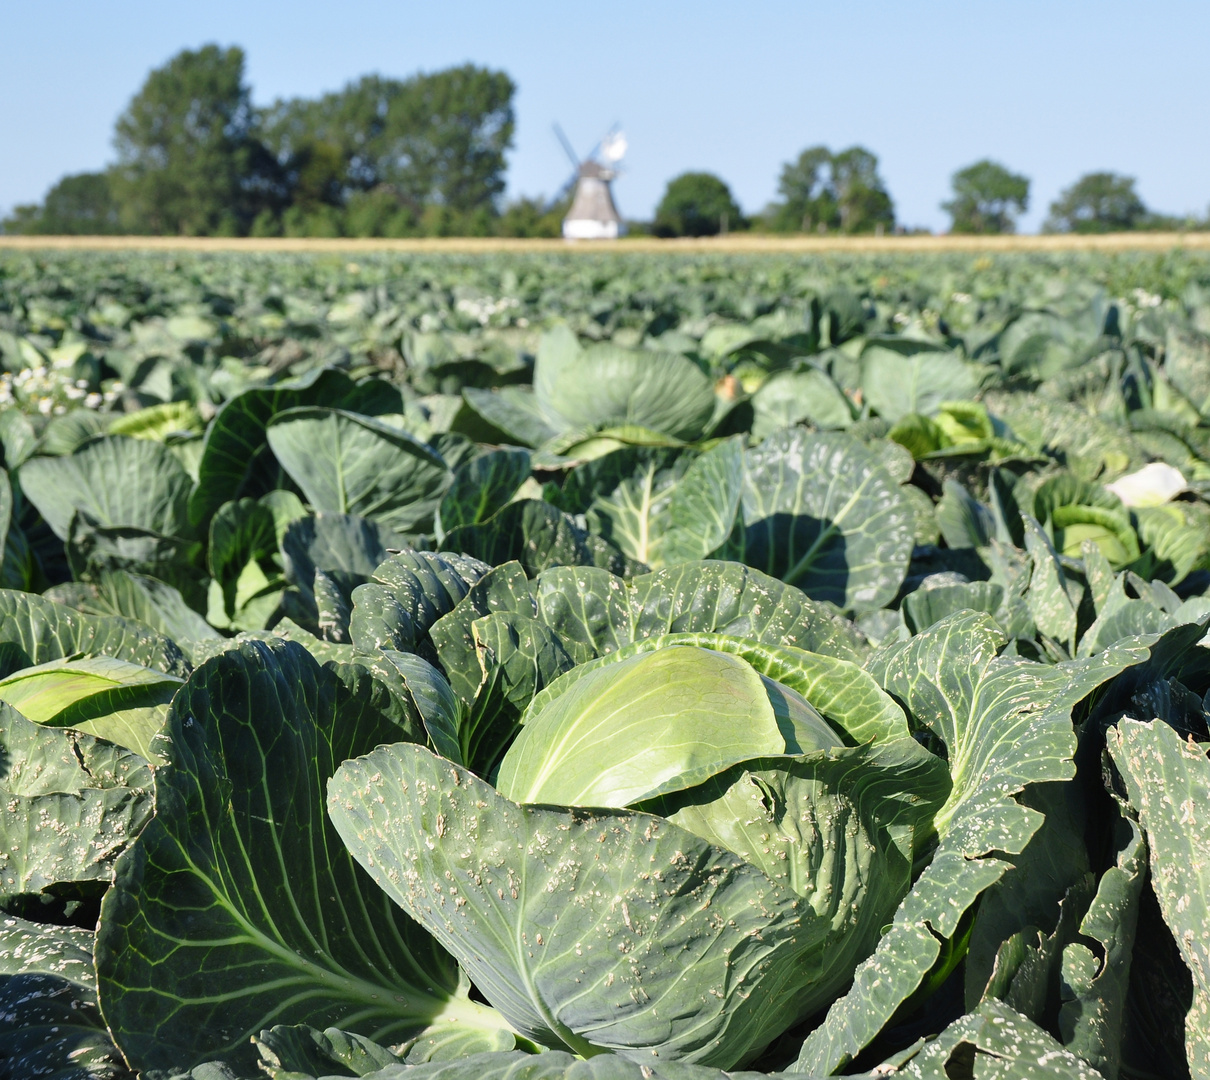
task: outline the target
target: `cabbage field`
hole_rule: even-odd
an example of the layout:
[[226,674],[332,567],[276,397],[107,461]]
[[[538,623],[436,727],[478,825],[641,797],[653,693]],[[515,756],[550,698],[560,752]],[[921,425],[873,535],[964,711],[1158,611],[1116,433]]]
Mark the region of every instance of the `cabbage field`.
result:
[[724,1077],[1169,1078],[1210,1076],[1210,257],[1193,253],[816,257],[685,255],[302,256],[0,253],[0,1079],[720,1080]]

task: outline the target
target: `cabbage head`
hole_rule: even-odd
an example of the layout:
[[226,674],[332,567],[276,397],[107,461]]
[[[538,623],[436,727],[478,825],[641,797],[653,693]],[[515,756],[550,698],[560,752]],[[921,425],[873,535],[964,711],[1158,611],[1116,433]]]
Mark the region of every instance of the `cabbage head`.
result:
[[[787,1029],[832,1003],[873,950],[912,882],[913,869],[934,840],[932,821],[952,787],[946,762],[910,737],[905,713],[847,654],[855,648],[826,610],[791,588],[736,564],[701,564],[623,581],[591,568],[559,568],[527,583],[498,566],[430,631],[442,663],[462,693],[444,757],[416,744],[389,745],[341,766],[329,787],[329,814],[349,849],[373,879],[447,949],[520,1037],[587,1056],[610,1051],[644,1064],[656,1058],[729,1068],[750,1061]],[[459,673],[469,639],[477,669]]]

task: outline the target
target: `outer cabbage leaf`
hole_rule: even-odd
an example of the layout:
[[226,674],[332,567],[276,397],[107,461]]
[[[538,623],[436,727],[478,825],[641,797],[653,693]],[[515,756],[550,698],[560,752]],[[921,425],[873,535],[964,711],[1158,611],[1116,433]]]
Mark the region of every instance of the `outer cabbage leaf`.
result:
[[[660,633],[711,632],[789,646],[856,661],[861,654],[860,639],[849,623],[826,605],[812,601],[804,592],[754,569],[736,563],[707,561],[682,564],[632,579],[629,600],[628,641]],[[538,580],[537,599],[547,621],[554,625],[552,613],[571,600],[564,593],[561,601],[556,600],[558,579],[552,577],[550,592],[543,588],[545,577]]]
[[284,582],[274,560],[278,553],[278,526],[273,510],[263,501],[245,498],[224,503],[211,519],[207,552],[208,568],[213,581],[210,587],[211,621],[225,628],[262,629],[278,607]]
[[1185,1019],[1186,1055],[1193,1076],[1210,1072],[1210,809],[1210,765],[1204,748],[1190,740],[1184,743],[1173,729],[1159,720],[1146,724],[1125,718],[1107,734],[1108,750],[1123,779],[1132,809],[1136,812],[1149,843],[1152,885],[1162,913],[1193,980],[1193,1003]]
[[[1109,571],[1109,582],[1097,581],[1097,587],[1105,589],[1097,604],[1097,617],[1084,633],[1079,644],[1078,655],[1091,655],[1110,644],[1127,637],[1143,635],[1160,635],[1177,626],[1205,622],[1210,614],[1210,600],[1204,597],[1191,597],[1183,602],[1160,582],[1146,583],[1131,571],[1114,576]],[[1094,580],[1088,568],[1095,564],[1085,552],[1085,572],[1092,584]],[[1134,597],[1129,595],[1128,589],[1139,594]]]
[[670,564],[707,559],[722,548],[735,529],[743,492],[744,474],[743,448],[740,439],[729,439],[707,451],[692,461],[682,482],[673,493],[669,506],[670,526],[664,541],[664,562]]
[[536,620],[502,613],[493,613],[472,623],[474,650],[481,678],[475,695],[464,714],[459,731],[464,760],[482,775],[493,778],[499,761],[516,731],[523,711],[535,695],[560,676],[588,658],[587,651],[572,642],[564,642],[549,628]]
[[351,691],[296,644],[247,641],[204,664],[178,694],[169,717],[171,764],[158,775],[156,817],[117,864],[115,884],[103,901],[96,956],[102,1012],[128,1060],[142,1071],[187,1067],[217,1056],[250,1066],[255,1056],[248,1038],[273,1023],[336,1026],[387,1041],[409,1037],[440,1019],[496,1029],[494,1014],[460,993],[456,966],[440,947],[375,889],[344,849],[323,812],[323,786],[342,760],[400,735],[400,729],[373,706],[372,694]]
[[540,349],[535,365],[534,388],[537,404],[550,423],[561,431],[617,425],[635,425],[683,440],[699,439],[706,431],[715,412],[715,396],[709,379],[696,364],[682,355],[644,350],[627,350],[611,344],[592,345],[580,355],[569,355],[555,360],[553,351]]
[[1139,571],[1150,577],[1158,577],[1175,585],[1182,581],[1192,572],[1210,567],[1210,509],[1203,504],[1182,502],[1141,509],[1137,514],[1140,537],[1150,549],[1140,561]]
[[454,609],[472,587],[490,568],[485,562],[449,551],[436,553],[408,550],[391,555],[373,570],[373,580],[353,590],[353,610],[350,622],[350,636],[359,649],[369,653],[379,648],[419,652],[432,656],[427,640],[428,632],[437,620]]
[[882,647],[866,666],[884,687],[905,704],[917,727],[945,745],[953,779],[951,794],[934,820],[940,842],[929,865],[916,881],[874,954],[857,968],[852,989],[830,1007],[826,1019],[804,1042],[797,1067],[832,1072],[854,1058],[876,1035],[927,976],[941,954],[941,945],[957,933],[959,920],[983,892],[1013,865],[1001,855],[1019,855],[1042,823],[1043,815],[1014,800],[1027,785],[1073,777],[1075,740],[1070,710],[1096,687],[1147,655],[1142,648],[1115,647],[1092,659],[1045,665],[996,655],[1007,639],[987,614],[957,613],[907,642]]
[[405,546],[405,536],[391,531],[370,520],[352,515],[319,512],[291,522],[282,534],[280,548],[286,574],[291,583],[304,588],[311,586],[317,569],[349,576],[349,580],[363,582],[371,577],[378,566],[388,558],[388,548]]
[[760,386],[751,399],[754,416],[751,435],[754,439],[760,440],[783,428],[806,422],[820,429],[845,429],[853,424],[853,407],[839,387],[823,372],[809,366],[799,370],[776,373]]
[[1037,394],[996,393],[985,398],[990,411],[1003,418],[1031,451],[1059,459],[1082,479],[1106,481],[1143,464],[1146,460],[1140,448],[1126,431],[1119,426],[1070,403]]
[[122,570],[114,570],[101,573],[94,582],[75,582],[59,585],[43,594],[45,598],[75,609],[86,615],[116,616],[142,624],[182,645],[188,653],[188,643],[219,639],[220,635],[200,615],[187,605],[179,590],[155,578]]
[[699,456],[667,449],[628,448],[605,455],[574,470],[562,490],[551,499],[568,512],[585,512],[589,526],[633,559],[653,567],[708,557],[723,546],[735,528],[743,486],[743,454],[740,439],[728,439]]
[[439,506],[436,522],[439,537],[460,526],[477,524],[488,519],[512,499],[521,485],[530,476],[530,455],[525,449],[501,448],[476,457],[458,468]]
[[[957,1075],[1001,1080],[1102,1080],[1102,1074],[1059,1043],[1043,1029],[1001,1002],[989,1001],[952,1023],[936,1038],[924,1044],[919,1053],[892,1074],[915,1080],[949,1080]],[[888,1075],[876,1069],[874,1075]]]
[[937,523],[948,547],[956,549],[986,547],[997,534],[997,520],[993,512],[969,494],[961,484],[948,477],[943,483],[943,493],[935,508]]
[[152,813],[152,773],[143,757],[92,736],[65,729],[48,729],[21,716],[11,706],[0,704],[0,797],[5,811],[0,817],[0,902],[7,906],[22,896],[50,901],[52,894],[63,901],[100,896],[113,876],[115,860],[139,832]]
[[587,533],[568,515],[543,500],[523,499],[507,505],[486,522],[461,527],[444,536],[443,546],[454,551],[460,551],[494,565],[513,560],[520,561],[528,572],[535,575],[553,566],[597,565],[619,574],[636,569],[636,565],[614,546],[600,536]]
[[198,470],[198,480],[189,502],[190,520],[197,525],[204,522],[225,502],[242,497],[258,497],[279,486],[280,468],[267,444],[265,431],[273,417],[285,410],[306,405],[347,405],[369,410],[368,395],[361,393],[346,373],[326,368],[314,371],[300,379],[268,387],[253,387],[235,395],[223,405],[207,429]]
[[[927,835],[930,818],[949,793],[950,779],[944,762],[907,737],[858,747],[835,747],[798,757],[751,760],[716,775],[694,789],[662,795],[637,807],[664,817],[715,845],[737,853],[773,880],[812,901],[817,911],[830,913],[837,936],[828,955],[840,975],[837,988],[847,982],[852,967],[872,951],[884,923],[909,887],[917,829]],[[863,834],[873,821],[882,824],[897,852],[876,849]]]
[[95,979],[92,962],[93,932],[75,927],[50,926],[21,919],[0,917],[0,1077],[9,1080],[37,1077],[46,1080],[127,1080],[132,1076],[110,1038],[96,1004]]
[[388,528],[403,531],[429,524],[453,476],[440,455],[402,430],[354,413],[322,407],[301,407],[277,414],[267,428],[267,441],[278,461],[302,490],[309,503],[318,510],[357,515],[375,520]]
[[[595,481],[596,490],[589,492],[591,499],[583,508],[588,526],[631,558],[650,566],[663,565],[663,537],[670,525],[669,503],[683,480],[690,461],[689,456],[668,448],[627,447],[602,456],[576,469],[569,481],[568,487],[583,487]],[[570,512],[580,509],[566,504],[568,495],[557,500]]]
[[746,478],[743,499],[743,561],[800,588],[813,599],[829,601],[847,609],[866,610],[880,608],[893,599],[905,576],[914,543],[914,515],[912,507],[874,452],[844,433],[811,434],[797,429],[774,435],[745,455]]
[[280,536],[280,552],[287,579],[294,587],[282,597],[283,609],[311,632],[331,641],[346,643],[350,641],[354,589],[370,581],[376,567],[388,558],[388,548],[408,548],[414,542],[408,536],[394,532],[373,521],[353,515],[320,512],[291,522]]
[[321,1031],[311,1027],[278,1025],[260,1032],[253,1040],[261,1056],[260,1069],[272,1078],[289,1077],[293,1080],[306,1076],[314,1077],[328,1075],[360,1076],[369,1075],[389,1065],[402,1065],[402,1059],[393,1052],[362,1036],[332,1028]]
[[587,645],[592,655],[602,655],[637,640],[668,633],[715,633],[775,644],[783,644],[855,661],[860,655],[859,639],[849,623],[825,605],[811,601],[801,591],[740,563],[707,561],[681,564],[625,580],[596,568],[555,568],[537,576],[532,587],[535,616],[565,641]]
[[1079,927],[1081,935],[1098,946],[1100,955],[1081,940],[1066,945],[1062,958],[1063,1001],[1058,1016],[1059,1031],[1065,1045],[1112,1080],[1120,1071],[1124,1030],[1127,1025],[1125,1010],[1141,897],[1146,877],[1148,847],[1137,824],[1127,819],[1120,823],[1121,845],[1115,864],[1102,875],[1094,898]]
[[1064,646],[1070,651],[1075,652],[1079,609],[1083,588],[1067,571],[1045,532],[1031,516],[1025,514],[1024,519],[1026,548],[1032,559],[1032,570],[1027,601],[1031,617],[1039,630]]
[[453,1061],[487,1053],[506,1053],[516,1047],[517,1039],[508,1030],[488,1031],[445,1024],[434,1031],[388,1049],[365,1037],[333,1028],[320,1031],[312,1027],[278,1025],[253,1038],[261,1057],[260,1068],[271,1077],[292,1080],[311,1075],[326,1076],[336,1067],[341,1075],[375,1075],[377,1071],[392,1065],[412,1065],[432,1061]]
[[488,438],[492,441],[505,441],[528,447],[536,447],[555,437],[558,433],[538,407],[535,395],[529,387],[506,386],[495,389],[463,388],[462,396],[472,416],[464,419],[459,415],[457,428],[477,438]]
[[26,667],[74,656],[108,656],[176,676],[188,675],[189,664],[181,650],[174,642],[140,623],[123,618],[83,614],[76,610],[29,593],[0,590],[0,647],[4,674]]
[[533,617],[537,610],[530,592],[529,581],[520,563],[510,560],[490,569],[469,588],[450,613],[436,620],[430,628],[429,634],[451,686],[459,700],[469,706],[475,699],[484,680],[484,673],[479,664],[473,625],[476,620],[495,612],[508,612]]
[[73,515],[82,511],[101,527],[135,528],[164,536],[190,536],[188,502],[193,483],[171,451],[160,443],[112,435],[93,442],[67,457],[38,457],[26,462],[18,472],[23,491],[59,538],[68,539]]
[[[607,1049],[645,1064],[656,1058],[729,1067],[752,1056],[787,1026],[831,998],[850,972],[833,966],[835,904],[851,902],[847,889],[816,897],[819,908],[770,881],[759,869],[667,822],[644,814],[516,806],[477,777],[417,746],[399,744],[344,764],[329,786],[329,811],[342,837],[377,881],[457,955],[477,987],[528,1037],[590,1056]],[[887,828],[861,820],[853,862],[876,876],[890,853],[903,859]],[[894,901],[868,913],[873,938]]]
[[459,764],[464,763],[460,741],[461,707],[449,684],[436,668],[418,655],[382,648],[374,654],[357,654],[356,662],[365,666],[376,680],[383,684],[391,694],[403,701],[405,710],[414,710],[420,718],[429,739],[439,754]]
[[69,569],[77,581],[97,580],[108,572],[120,570],[157,578],[180,591],[190,605],[197,607],[205,605],[205,577],[201,555],[203,546],[201,542],[130,526],[104,526],[82,510],[72,517],[65,547]]
[[981,611],[994,616],[1000,610],[1004,597],[1003,586],[989,582],[964,582],[917,588],[902,599],[901,606],[904,625],[914,634],[924,630],[958,611],[967,610]]
[[163,724],[168,704],[183,680],[110,657],[93,657],[76,660],[60,660],[22,669],[0,681],[0,700],[12,705],[27,718],[44,725],[71,728],[116,742],[153,761],[158,755],[152,744]]
[[1164,353],[1164,371],[1178,390],[1185,395],[1203,417],[1210,417],[1210,342],[1204,334],[1199,334],[1177,326],[1169,326],[1167,332]]
[[911,413],[928,416],[936,412],[943,402],[962,401],[973,397],[986,374],[986,369],[979,365],[968,363],[954,353],[924,350],[908,355],[882,344],[870,344],[863,350],[861,358],[862,370],[861,386],[865,397],[876,412],[892,424]]

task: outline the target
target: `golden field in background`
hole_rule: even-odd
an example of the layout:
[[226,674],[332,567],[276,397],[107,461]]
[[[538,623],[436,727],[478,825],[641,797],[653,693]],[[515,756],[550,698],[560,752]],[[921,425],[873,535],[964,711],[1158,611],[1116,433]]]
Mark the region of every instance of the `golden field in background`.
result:
[[386,239],[382,238],[246,238],[135,236],[0,236],[0,250],[184,250],[200,252],[315,253],[342,253],[377,252],[466,254],[491,253],[629,253],[812,254],[1097,251],[1163,251],[1175,249],[1210,250],[1210,232],[1168,233],[1137,232],[1094,235],[1071,234],[974,236],[932,235],[835,237],[738,234],[722,237],[665,240],[645,236],[614,241],[567,241],[560,239],[461,238]]

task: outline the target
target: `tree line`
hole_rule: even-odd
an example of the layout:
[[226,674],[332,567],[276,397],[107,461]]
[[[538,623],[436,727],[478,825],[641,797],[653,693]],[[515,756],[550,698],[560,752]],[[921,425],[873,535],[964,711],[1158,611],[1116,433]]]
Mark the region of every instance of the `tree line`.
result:
[[[370,74],[316,99],[291,98],[258,108],[252,102],[241,48],[211,45],[182,52],[151,73],[117,121],[114,134],[115,164],[102,171],[65,176],[36,204],[18,206],[0,225],[7,233],[401,237],[418,236],[558,236],[568,201],[525,197],[504,203],[506,157],[515,133],[514,84],[509,75],[470,64],[400,80]],[[632,232],[671,236],[699,236],[750,229],[782,233],[858,235],[902,230],[875,154],[860,145],[838,151],[815,145],[782,166],[777,199],[757,215],[744,215],[724,180],[708,172],[689,172],[670,180],[651,223],[632,222]],[[1097,171],[1077,179],[1050,207],[1044,231],[1087,232],[1210,227],[1210,222],[1161,215],[1146,208],[1129,176]],[[1031,180],[992,160],[979,161],[952,175],[952,197],[943,204],[955,233],[1011,233],[1029,206]]]
[[[652,231],[663,236],[702,236],[743,228],[782,233],[862,235],[905,230],[897,224],[893,201],[878,171],[878,156],[858,145],[835,153],[825,146],[813,146],[783,166],[777,187],[780,198],[749,219],[744,217],[725,182],[711,173],[686,173],[670,182],[656,213]],[[1043,232],[1098,233],[1139,230],[1210,229],[1210,220],[1159,214],[1147,208],[1136,191],[1134,178],[1103,171],[1083,175],[1051,203]],[[951,234],[999,234],[1015,232],[1018,220],[1029,208],[1031,181],[987,158],[955,172],[951,179],[952,197],[940,206],[951,216]]]
[[246,81],[244,50],[209,45],[197,50],[184,50],[148,77],[115,124],[115,163],[107,170],[63,177],[39,204],[18,206],[3,227],[13,233],[304,236],[489,235],[501,227],[559,229],[541,220],[549,209],[538,200],[520,200],[501,212],[498,207],[505,188],[506,154],[513,141],[515,84],[506,73],[468,65],[400,80],[370,74],[318,99],[293,98],[256,108]]

